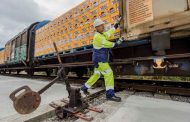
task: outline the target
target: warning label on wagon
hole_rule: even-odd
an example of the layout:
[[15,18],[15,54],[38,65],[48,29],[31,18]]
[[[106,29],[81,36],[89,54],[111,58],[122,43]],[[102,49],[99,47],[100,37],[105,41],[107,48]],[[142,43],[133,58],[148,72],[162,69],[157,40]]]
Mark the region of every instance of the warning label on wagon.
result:
[[148,21],[153,20],[153,15],[152,0],[127,0],[127,14],[128,22],[128,26],[131,27],[144,23]]

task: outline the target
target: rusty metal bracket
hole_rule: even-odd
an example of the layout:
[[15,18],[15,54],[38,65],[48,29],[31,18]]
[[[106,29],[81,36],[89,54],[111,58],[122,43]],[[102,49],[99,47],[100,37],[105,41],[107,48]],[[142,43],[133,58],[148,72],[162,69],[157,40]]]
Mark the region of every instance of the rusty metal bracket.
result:
[[73,108],[69,107],[70,101],[65,99],[63,99],[60,101],[66,103],[66,105],[62,107],[59,105],[53,102],[50,104],[49,105],[54,108],[55,108],[55,112],[56,116],[60,119],[63,119],[68,117],[72,115],[78,118],[82,119],[86,121],[92,121],[93,119],[93,117],[89,116],[84,113],[84,110],[87,109],[91,111],[97,112],[98,113],[102,113],[103,111],[103,110],[94,106],[90,105],[90,106],[88,105],[84,102],[82,106],[78,106]]
[[92,121],[93,119],[93,117],[91,117],[80,112],[73,115],[84,120],[88,121]]

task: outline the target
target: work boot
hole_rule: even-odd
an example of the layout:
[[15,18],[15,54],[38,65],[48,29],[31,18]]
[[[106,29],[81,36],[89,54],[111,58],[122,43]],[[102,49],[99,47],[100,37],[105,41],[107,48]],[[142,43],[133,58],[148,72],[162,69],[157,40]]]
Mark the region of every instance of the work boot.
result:
[[89,94],[88,89],[84,84],[81,88],[81,89],[85,95],[89,95],[90,93]]
[[107,97],[107,100],[118,102],[121,102],[121,98],[114,95],[115,96],[109,97]]
[[118,102],[121,102],[121,98],[116,96],[115,95],[114,90],[112,89],[110,89],[106,91],[106,96],[107,100]]

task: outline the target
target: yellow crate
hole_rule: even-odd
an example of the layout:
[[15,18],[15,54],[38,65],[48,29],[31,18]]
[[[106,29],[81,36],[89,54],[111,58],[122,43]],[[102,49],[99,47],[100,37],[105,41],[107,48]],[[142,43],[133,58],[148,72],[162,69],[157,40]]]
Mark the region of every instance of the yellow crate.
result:
[[72,30],[71,30],[68,36],[71,37],[69,38],[73,40],[75,37],[75,29],[74,29]]
[[106,17],[101,18],[105,23],[106,24],[111,24],[109,23],[110,17],[108,16],[104,16]]
[[86,40],[84,39],[80,40],[80,42],[81,46],[85,46],[88,45]]
[[85,5],[86,12],[89,12],[92,8],[92,3],[90,3],[90,0],[88,0],[86,7]]
[[0,64],[4,64],[4,62],[5,50],[1,50],[0,53]]
[[63,44],[60,46],[61,50],[59,51],[64,51],[66,47],[65,48],[66,44],[65,42],[64,44]]
[[74,33],[74,36],[73,36],[77,41],[78,39],[78,37],[81,33],[81,29],[76,29]]
[[82,22],[82,18],[79,16],[78,16],[73,19],[74,25],[80,23],[81,20]]
[[71,50],[72,48],[72,47],[71,43],[69,43],[64,46],[64,51]]
[[77,7],[75,7],[73,11],[73,14],[74,18],[78,17],[79,13],[79,11]]
[[79,14],[79,15],[83,14],[86,10],[85,5],[84,6],[85,2],[83,2],[83,4],[82,2],[78,8],[77,6]]
[[110,0],[105,0],[105,1],[99,4],[98,8],[100,12],[104,11],[108,11],[110,4],[111,6]]
[[119,7],[119,0],[110,0],[110,2],[112,6],[116,6]]
[[98,17],[99,15],[99,11],[97,6],[96,8],[92,8],[90,11],[90,13],[92,20],[95,16]]
[[101,0],[91,0],[92,7],[94,8],[98,6],[100,4]]
[[75,48],[79,47],[78,42],[79,41],[72,41],[71,44],[72,48]]
[[5,61],[7,61],[10,57],[10,55],[11,51],[10,53],[11,47],[11,43],[8,43],[5,47]]
[[84,38],[82,41],[87,43],[86,44],[86,45],[90,45],[91,43],[91,41],[89,37]]

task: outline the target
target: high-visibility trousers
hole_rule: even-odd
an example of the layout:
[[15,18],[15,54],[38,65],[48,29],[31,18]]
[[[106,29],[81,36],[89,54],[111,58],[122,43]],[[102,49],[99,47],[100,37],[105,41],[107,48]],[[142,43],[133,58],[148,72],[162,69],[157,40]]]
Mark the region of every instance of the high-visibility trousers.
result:
[[95,84],[100,77],[101,75],[101,73],[104,77],[106,89],[106,91],[110,90],[114,90],[114,79],[113,72],[109,64],[110,63],[99,63],[99,67],[94,69],[94,73],[90,78],[85,84],[86,87],[89,88]]

